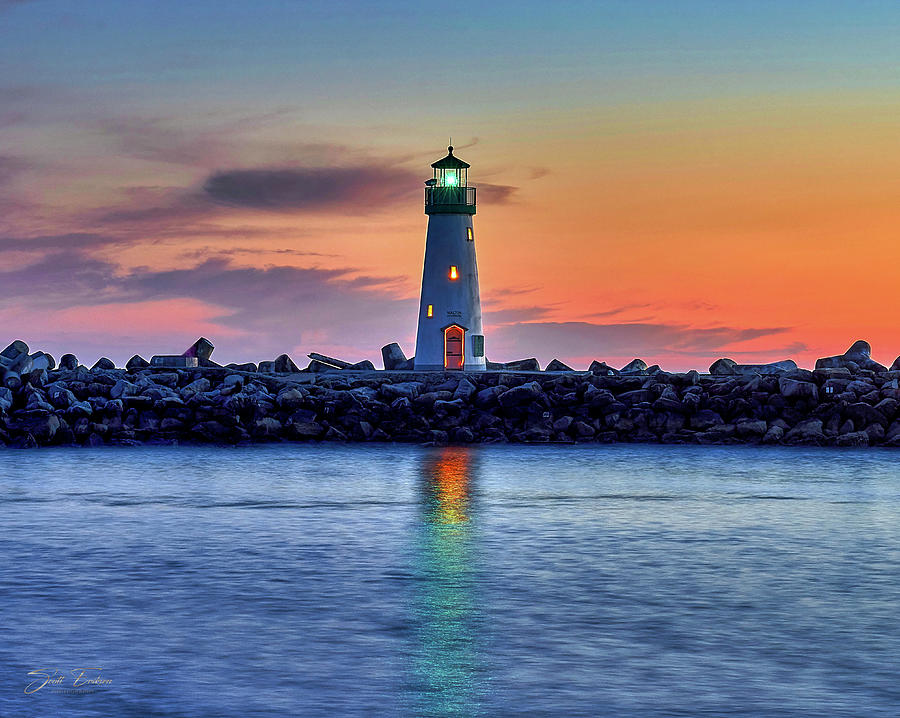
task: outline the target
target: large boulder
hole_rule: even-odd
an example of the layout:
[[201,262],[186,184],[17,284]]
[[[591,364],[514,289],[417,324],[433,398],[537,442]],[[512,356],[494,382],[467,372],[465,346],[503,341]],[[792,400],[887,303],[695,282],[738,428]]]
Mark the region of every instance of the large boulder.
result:
[[23,356],[28,356],[29,352],[29,348],[27,344],[20,340],[15,340],[0,353],[0,364],[10,367]]
[[182,355],[186,357],[195,357],[199,360],[209,360],[215,346],[207,339],[203,337],[201,337],[191,345]]
[[505,369],[512,371],[540,371],[540,366],[536,358],[530,358],[526,359],[517,360],[505,363]]
[[799,366],[792,360],[789,359],[763,364],[735,364],[733,373],[741,375],[773,375],[780,374],[797,370]]
[[871,346],[865,340],[858,340],[842,355],[821,358],[816,361],[815,369],[845,368],[855,371],[863,369],[879,372],[883,372],[887,370],[885,366],[871,359]]
[[594,360],[589,367],[590,372],[597,375],[610,376],[618,375],[619,371],[610,366],[604,362],[601,362]]
[[788,443],[804,443],[821,444],[826,440],[823,431],[823,422],[819,419],[804,419],[796,424],[785,436],[784,440]]
[[32,361],[32,371],[44,369],[50,371],[54,369],[56,365],[55,359],[51,355],[41,351],[39,351],[31,355],[30,357]]
[[61,369],[70,370],[75,370],[78,366],[78,361],[75,355],[70,353],[62,354],[59,365]]
[[382,354],[384,370],[396,370],[401,369],[403,365],[407,362],[407,358],[398,343],[394,342],[384,346],[381,350]]
[[91,368],[91,371],[104,370],[110,370],[115,369],[115,364],[109,359],[105,357],[101,357]]
[[416,399],[424,388],[424,384],[417,382],[403,382],[394,384],[382,384],[380,390],[383,396],[389,400],[404,397],[410,400]]
[[363,360],[352,365],[347,369],[358,371],[375,371],[375,366],[371,361],[367,360]]
[[151,367],[150,363],[141,356],[136,354],[129,359],[126,363],[125,368],[130,371],[134,371]]
[[891,366],[890,369],[892,371],[900,371],[900,356],[898,356],[894,361]]
[[812,382],[802,381],[783,377],[779,379],[779,391],[782,396],[786,398],[797,399],[809,399],[813,401],[818,401],[818,388],[816,384]]
[[276,373],[296,373],[301,371],[287,354],[283,354],[274,359],[273,368]]
[[648,367],[646,363],[640,359],[636,358],[620,369],[620,373],[638,373],[646,371]]
[[226,368],[247,372],[256,373],[258,369],[257,364],[250,362],[246,363],[240,363],[242,364],[232,363],[226,365]]
[[530,382],[519,386],[508,389],[497,397],[499,404],[505,408],[527,404],[543,396],[543,391],[540,385],[536,382]]
[[735,370],[737,363],[731,359],[727,358],[722,358],[715,361],[709,368],[709,373],[712,375],[732,375],[736,373]]
[[545,368],[545,371],[550,372],[570,372],[574,370],[564,363],[557,359],[554,359],[550,362],[549,362]]

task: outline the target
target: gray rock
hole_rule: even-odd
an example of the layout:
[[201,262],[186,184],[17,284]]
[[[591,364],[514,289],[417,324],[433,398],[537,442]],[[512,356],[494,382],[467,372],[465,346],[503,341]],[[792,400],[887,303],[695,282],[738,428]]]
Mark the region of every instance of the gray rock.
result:
[[815,369],[838,368],[847,368],[854,372],[863,369],[878,372],[887,371],[886,367],[871,359],[871,347],[867,341],[858,340],[842,355],[821,358],[816,361]]
[[501,386],[491,386],[477,392],[474,399],[474,403],[481,409],[486,409],[496,404],[498,395],[506,390]]
[[210,389],[210,382],[206,377],[202,377],[182,387],[181,391],[182,395],[187,396],[195,395],[195,394],[208,392]]
[[66,413],[76,419],[83,417],[90,417],[93,412],[93,408],[89,402],[85,401],[75,401],[66,409]]
[[548,372],[570,372],[574,370],[564,363],[557,359],[553,359],[547,365],[544,370]]
[[595,428],[580,419],[572,423],[570,427],[570,431],[576,438],[585,438],[593,436],[595,433]]
[[869,405],[863,402],[857,402],[847,406],[844,413],[847,418],[851,419],[856,427],[867,427],[873,424],[879,424],[886,428],[888,424],[887,418],[880,411]]
[[761,441],[766,444],[771,444],[778,443],[784,438],[784,429],[778,425],[771,425]]
[[589,367],[589,371],[594,374],[605,376],[612,376],[620,374],[617,370],[603,362],[601,362],[594,360]]
[[643,372],[647,370],[648,366],[643,360],[636,358],[621,368],[620,373],[626,374]]
[[380,388],[380,392],[386,399],[391,400],[402,397],[412,400],[417,398],[425,387],[422,383],[416,382],[403,382],[394,384],[383,384]]
[[733,374],[749,376],[755,375],[775,375],[794,371],[798,369],[797,363],[789,359],[765,364],[735,364]]
[[843,434],[837,437],[836,442],[836,446],[847,447],[865,447],[869,445],[869,435],[864,431],[852,432]]
[[781,377],[779,380],[779,393],[786,398],[801,399],[809,399],[813,401],[818,401],[818,388],[815,383],[797,380]]
[[517,360],[505,363],[505,369],[511,371],[540,371],[540,366],[536,358],[525,359]]
[[738,364],[736,362],[728,358],[722,358],[715,361],[709,368],[709,374],[720,376],[725,375],[733,375],[736,373],[735,368]]
[[280,408],[288,410],[294,410],[299,409],[302,405],[306,396],[303,391],[296,387],[292,387],[280,392],[276,398],[276,403]]
[[67,354],[63,354],[60,360],[60,368],[67,370],[75,370],[78,366],[78,361],[76,356],[70,353],[65,353]]
[[785,441],[789,443],[824,443],[823,422],[819,419],[811,418],[799,421],[785,436]]
[[763,437],[768,431],[767,423],[763,420],[757,420],[749,419],[740,420],[736,423],[735,428],[737,435],[743,438],[752,438]]
[[150,367],[150,363],[141,356],[136,354],[129,359],[126,363],[125,368],[130,371],[138,370],[148,368]]
[[189,357],[181,355],[153,355],[150,362],[152,367],[167,368],[194,368],[199,366],[199,359],[196,357]]
[[115,364],[109,359],[105,357],[101,357],[91,368],[91,371],[106,370],[111,370],[115,369]]
[[31,355],[32,365],[32,371],[44,369],[49,371],[54,369],[56,365],[55,359],[50,355],[44,352],[37,352]]
[[715,426],[723,425],[724,421],[718,413],[709,409],[705,409],[699,411],[690,418],[690,427],[699,431],[705,431]]
[[499,395],[497,398],[501,406],[506,407],[518,406],[529,403],[543,396],[543,391],[539,383],[533,381],[519,386],[508,389]]
[[184,352],[182,356],[187,357],[193,357],[198,359],[198,365],[200,360],[209,360],[215,346],[207,339],[203,337],[201,337],[196,341]]
[[453,395],[455,399],[462,399],[467,402],[477,393],[477,387],[470,381],[464,377],[459,382],[455,390]]
[[15,340],[0,353],[0,364],[10,366],[23,355],[27,356],[29,353],[29,346],[23,341],[19,340]]
[[293,361],[287,354],[281,354],[273,361],[273,371],[277,373],[298,373],[300,370]]
[[223,381],[220,390],[223,395],[230,395],[238,392],[242,390],[244,385],[244,376],[235,374],[227,376]]
[[398,343],[391,343],[381,348],[384,370],[396,370],[401,368],[407,360],[405,355]]
[[110,398],[115,399],[119,399],[128,396],[132,396],[138,393],[137,387],[133,384],[121,379],[120,378],[110,390]]
[[18,372],[9,370],[5,372],[4,378],[3,380],[4,386],[13,391],[20,389],[23,383],[21,378]]
[[363,360],[351,365],[347,370],[364,371],[375,371],[375,366],[371,361],[367,360]]
[[287,427],[289,435],[298,440],[310,440],[319,438],[324,432],[322,425],[314,421],[308,421],[304,422],[293,422]]
[[258,366],[254,363],[243,363],[237,364],[235,363],[231,363],[225,366],[230,369],[252,373],[256,373],[258,370]]
[[258,369],[259,373],[275,373],[275,361],[263,361],[259,362]]

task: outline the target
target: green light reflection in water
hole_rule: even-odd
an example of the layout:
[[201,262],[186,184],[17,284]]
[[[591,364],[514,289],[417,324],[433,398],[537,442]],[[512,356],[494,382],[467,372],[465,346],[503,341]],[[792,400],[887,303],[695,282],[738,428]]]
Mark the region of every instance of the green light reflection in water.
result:
[[466,447],[444,447],[425,454],[421,464],[421,517],[417,549],[413,612],[417,641],[414,668],[417,715],[431,716],[478,715],[484,679],[479,652],[479,615],[474,595],[475,573],[473,542],[474,525],[471,494],[475,473],[476,454]]

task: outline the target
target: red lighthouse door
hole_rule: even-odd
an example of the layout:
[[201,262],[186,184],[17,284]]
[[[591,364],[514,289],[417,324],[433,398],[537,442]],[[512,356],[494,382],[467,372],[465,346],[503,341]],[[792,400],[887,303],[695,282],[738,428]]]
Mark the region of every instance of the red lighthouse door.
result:
[[464,330],[460,327],[456,325],[452,325],[444,331],[444,365],[447,370],[459,370],[463,369],[464,363]]

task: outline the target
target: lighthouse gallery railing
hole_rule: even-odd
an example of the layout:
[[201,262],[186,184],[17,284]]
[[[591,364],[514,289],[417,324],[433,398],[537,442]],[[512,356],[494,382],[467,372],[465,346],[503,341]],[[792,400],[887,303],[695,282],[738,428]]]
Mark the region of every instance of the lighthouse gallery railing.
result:
[[476,202],[476,187],[435,187],[425,187],[425,202],[426,206],[448,206],[450,205],[475,206]]

